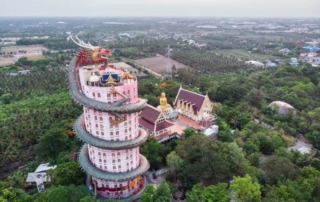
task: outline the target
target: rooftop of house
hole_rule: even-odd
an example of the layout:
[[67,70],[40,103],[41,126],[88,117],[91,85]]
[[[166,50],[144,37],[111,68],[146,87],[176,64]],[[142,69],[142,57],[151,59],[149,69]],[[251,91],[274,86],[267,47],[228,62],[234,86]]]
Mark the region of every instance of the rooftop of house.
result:
[[193,104],[193,106],[192,106],[195,113],[200,110],[205,100],[206,96],[193,92],[186,90],[180,87],[179,91],[174,102],[174,106],[177,106],[178,101],[182,100],[183,101]]

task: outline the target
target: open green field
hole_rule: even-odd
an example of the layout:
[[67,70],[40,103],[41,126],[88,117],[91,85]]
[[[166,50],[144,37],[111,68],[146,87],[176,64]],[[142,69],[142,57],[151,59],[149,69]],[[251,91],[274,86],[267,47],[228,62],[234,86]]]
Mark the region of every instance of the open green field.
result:
[[227,56],[231,56],[232,55],[240,59],[242,59],[242,57],[245,61],[249,59],[250,60],[256,60],[262,62],[266,60],[267,59],[277,59],[277,57],[269,55],[265,55],[253,53],[249,53],[245,50],[237,49],[231,49],[229,50],[217,50],[211,51],[214,53]]

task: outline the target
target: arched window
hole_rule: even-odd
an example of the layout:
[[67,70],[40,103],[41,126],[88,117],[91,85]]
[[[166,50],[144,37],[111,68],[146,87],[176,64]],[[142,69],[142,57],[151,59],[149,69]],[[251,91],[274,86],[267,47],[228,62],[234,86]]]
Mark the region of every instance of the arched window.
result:
[[118,168],[121,169],[121,165],[119,165]]
[[118,162],[121,162],[121,159],[118,159]]
[[120,152],[118,152],[117,154],[119,157],[120,153]]
[[130,90],[128,90],[127,92],[128,96],[130,94]]
[[95,97],[95,93],[93,91],[92,96]]
[[101,152],[98,152],[98,155],[101,156]]
[[119,141],[119,138],[117,138],[116,141]]
[[110,136],[113,136],[113,132],[110,132]]
[[100,121],[103,121],[103,117],[100,117]]
[[118,136],[119,135],[119,131],[116,131],[116,135]]
[[115,93],[113,93],[113,97],[116,97],[117,94]]
[[113,169],[116,169],[116,166],[113,166]]
[[112,153],[112,156],[115,156],[115,153]]
[[103,153],[103,156],[106,156],[106,153]]
[[101,136],[104,136],[104,132],[101,132]]
[[110,94],[107,94],[107,98],[110,98]]
[[125,140],[129,139],[127,138],[129,137],[125,136]]
[[97,120],[97,116],[93,117],[96,119],[94,120]]
[[100,128],[103,129],[103,125],[101,123]]
[[125,131],[126,134],[128,132],[126,128]]
[[101,95],[102,94],[98,93],[98,97],[101,97]]
[[95,124],[95,127],[98,128],[98,124]]
[[115,163],[115,160],[114,160],[111,162]]
[[131,127],[130,126],[129,131],[131,131]]

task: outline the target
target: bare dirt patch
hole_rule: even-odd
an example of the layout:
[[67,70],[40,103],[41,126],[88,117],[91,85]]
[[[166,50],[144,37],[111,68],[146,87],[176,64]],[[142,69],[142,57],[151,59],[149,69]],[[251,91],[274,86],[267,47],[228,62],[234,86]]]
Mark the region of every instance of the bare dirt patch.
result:
[[[22,57],[26,57],[31,60],[35,60],[44,58],[42,51],[46,51],[48,50],[45,46],[41,45],[32,45],[28,46],[12,46],[2,47],[0,51],[0,52],[5,53],[6,57],[2,56],[0,56],[0,66],[4,66],[12,64],[14,64],[18,59]],[[14,57],[7,57],[9,54],[13,56]],[[20,52],[23,51],[25,52]]]
[[9,65],[14,63],[14,58],[12,57],[0,57],[0,66],[4,66]]
[[28,46],[13,46],[3,47],[1,48],[1,52],[9,53],[11,52],[15,52],[19,53],[19,51],[26,51],[28,53],[38,53],[43,51],[43,50],[47,51],[48,50],[45,46],[41,45],[30,45]]
[[[155,72],[163,75],[165,73],[166,69],[167,59],[163,56],[158,54],[154,57],[147,58],[135,60],[135,62]],[[172,65],[175,65],[177,70],[183,68],[190,69],[192,68],[188,66],[176,61],[171,59],[170,62],[170,67],[171,69]]]

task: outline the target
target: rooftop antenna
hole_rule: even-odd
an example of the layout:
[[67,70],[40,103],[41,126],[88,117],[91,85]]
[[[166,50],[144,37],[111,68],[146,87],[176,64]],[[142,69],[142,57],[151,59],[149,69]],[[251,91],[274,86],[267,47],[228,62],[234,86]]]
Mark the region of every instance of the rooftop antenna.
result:
[[170,45],[168,45],[166,56],[167,57],[166,60],[166,71],[164,77],[167,79],[172,79],[172,70],[170,65],[171,65],[170,53],[172,50],[170,47]]

